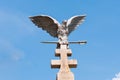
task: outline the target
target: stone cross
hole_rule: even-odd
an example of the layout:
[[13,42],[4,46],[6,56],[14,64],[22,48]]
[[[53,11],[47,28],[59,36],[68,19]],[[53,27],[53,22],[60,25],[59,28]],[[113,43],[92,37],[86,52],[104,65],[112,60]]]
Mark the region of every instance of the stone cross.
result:
[[60,60],[51,60],[51,68],[60,68],[60,69],[57,75],[57,79],[55,80],[74,80],[74,76],[72,72],[71,73],[70,68],[76,68],[77,66],[77,60],[68,60],[68,56],[71,56],[72,54],[71,48],[70,50],[69,48],[68,50],[67,45],[60,45],[60,48],[55,50],[55,56],[61,57],[60,58]]

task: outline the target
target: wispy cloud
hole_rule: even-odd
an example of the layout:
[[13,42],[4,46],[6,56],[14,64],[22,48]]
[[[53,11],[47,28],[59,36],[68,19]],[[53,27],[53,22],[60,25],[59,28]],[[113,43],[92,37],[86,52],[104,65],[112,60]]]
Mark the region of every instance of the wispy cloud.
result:
[[115,77],[111,80],[120,80],[120,71],[119,73],[115,75]]
[[34,28],[29,24],[30,22],[28,18],[28,15],[27,17],[24,13],[24,15],[20,13],[17,13],[13,11],[5,10],[1,9],[0,12],[0,63],[6,61],[17,61],[21,60],[24,56],[24,52],[17,47],[16,46],[14,42],[19,43],[21,39],[25,39],[23,38],[34,33],[34,29],[36,28]]
[[33,27],[30,25],[30,21],[28,17],[29,16],[24,15],[26,14],[18,13],[14,12],[14,11],[0,10],[0,33],[5,34],[10,34],[15,36],[19,36],[19,37],[31,34],[35,33],[34,32],[35,27]]
[[21,50],[20,50],[14,46],[15,45],[10,42],[6,40],[0,39],[0,57],[1,55],[0,60],[0,64],[2,62],[3,63],[5,61],[18,61],[24,58],[24,52]]

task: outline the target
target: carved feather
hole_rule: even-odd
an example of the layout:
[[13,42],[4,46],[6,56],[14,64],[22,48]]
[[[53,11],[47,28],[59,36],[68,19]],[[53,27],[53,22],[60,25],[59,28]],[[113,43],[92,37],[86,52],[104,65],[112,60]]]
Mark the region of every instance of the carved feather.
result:
[[37,26],[40,28],[41,28],[46,31],[52,36],[54,37],[58,37],[57,31],[59,26],[61,25],[57,22],[58,21],[53,18],[49,16],[45,15],[39,15],[41,16],[36,16],[30,17],[31,21]]
[[79,25],[84,21],[85,15],[80,15],[78,16],[74,16],[67,20],[69,21],[67,21],[68,31],[69,33],[67,34],[69,34],[74,30],[76,29],[78,25]]

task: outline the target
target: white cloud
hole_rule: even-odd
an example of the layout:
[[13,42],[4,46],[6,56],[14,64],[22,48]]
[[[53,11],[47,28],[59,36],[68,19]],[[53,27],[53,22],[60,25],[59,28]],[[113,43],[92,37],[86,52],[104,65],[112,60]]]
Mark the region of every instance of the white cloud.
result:
[[115,77],[111,80],[120,80],[120,71],[119,73],[115,75]]

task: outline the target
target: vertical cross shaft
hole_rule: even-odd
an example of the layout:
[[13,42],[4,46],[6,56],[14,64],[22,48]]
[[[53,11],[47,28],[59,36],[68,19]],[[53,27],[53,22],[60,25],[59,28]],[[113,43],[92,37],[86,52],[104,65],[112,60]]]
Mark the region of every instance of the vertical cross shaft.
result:
[[71,73],[70,68],[73,68],[77,66],[77,61],[75,60],[68,60],[68,58],[66,57],[71,56],[72,53],[70,49],[67,48],[67,45],[60,45],[60,49],[56,49],[56,51],[55,56],[59,56],[60,58],[60,60],[52,60],[51,63],[51,67],[54,68],[60,68],[60,69],[57,75],[57,80],[74,80],[74,76],[72,72]]
[[61,63],[60,72],[70,72],[68,61],[67,56],[67,50],[66,49],[62,49],[61,52],[60,56],[61,60]]

